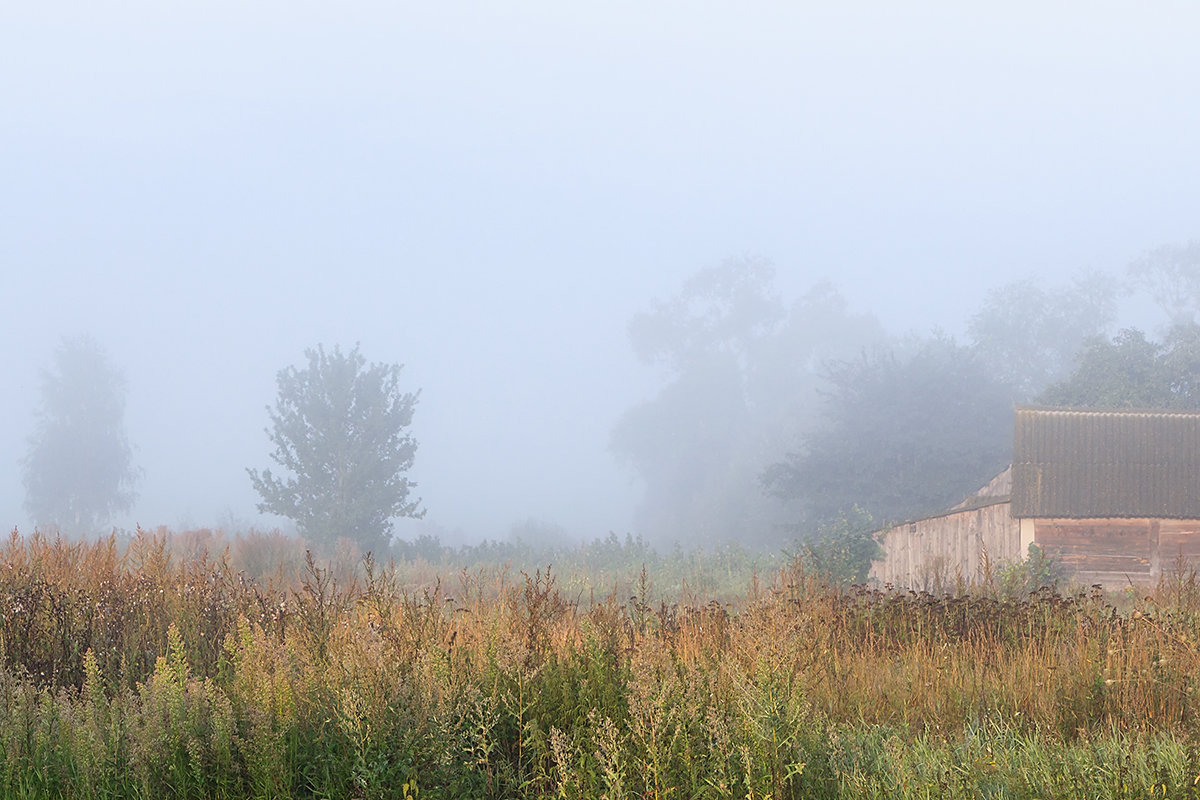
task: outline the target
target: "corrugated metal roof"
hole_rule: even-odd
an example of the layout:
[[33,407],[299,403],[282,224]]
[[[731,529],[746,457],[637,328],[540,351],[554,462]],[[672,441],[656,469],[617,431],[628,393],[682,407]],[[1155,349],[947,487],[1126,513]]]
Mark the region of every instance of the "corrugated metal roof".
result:
[[1200,412],[1156,411],[1110,411],[1040,408],[1017,408],[1015,421],[1012,502],[1015,517],[1061,517],[1065,518],[1140,517],[1200,519]]

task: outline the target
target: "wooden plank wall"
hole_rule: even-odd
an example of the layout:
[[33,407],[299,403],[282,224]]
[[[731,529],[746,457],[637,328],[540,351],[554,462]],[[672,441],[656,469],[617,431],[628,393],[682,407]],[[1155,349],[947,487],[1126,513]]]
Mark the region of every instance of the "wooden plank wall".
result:
[[[1132,585],[1155,585],[1162,575],[1200,568],[1200,520],[1186,520],[1105,518],[1084,520],[1062,519],[1035,520],[1035,542],[1062,565],[1070,582],[1081,586],[1100,585],[1114,590]],[[960,582],[974,583],[982,577],[985,551],[992,567],[1022,559],[1019,521],[1010,516],[1010,503],[998,504],[905,524],[880,532],[879,539],[886,555],[872,565],[869,578],[878,584],[929,590],[951,588]]]
[[1160,574],[1169,574],[1173,572],[1181,572],[1200,567],[1200,520],[1159,520],[1158,562]]
[[1084,586],[1098,584],[1110,588],[1119,588],[1132,583],[1142,585],[1152,582],[1152,560],[1157,549],[1155,523],[1148,519],[1049,519],[1035,521],[1035,541],[1047,554],[1063,565],[1072,581]]
[[1139,518],[1108,518],[1080,520],[1056,519],[1035,521],[1035,541],[1051,556],[1059,560],[1067,570],[1072,581],[1083,586],[1098,584],[1108,588],[1121,588],[1132,584],[1142,586],[1155,584],[1164,572],[1186,570],[1200,564],[1200,521]]
[[880,584],[890,584],[896,587],[933,590],[953,587],[959,580],[972,584],[983,576],[985,553],[993,568],[1004,562],[1018,560],[1024,556],[1020,551],[1019,522],[1010,516],[1010,503],[1004,502],[904,524],[881,532],[879,540],[885,552],[884,559],[874,562],[870,574],[871,580]]

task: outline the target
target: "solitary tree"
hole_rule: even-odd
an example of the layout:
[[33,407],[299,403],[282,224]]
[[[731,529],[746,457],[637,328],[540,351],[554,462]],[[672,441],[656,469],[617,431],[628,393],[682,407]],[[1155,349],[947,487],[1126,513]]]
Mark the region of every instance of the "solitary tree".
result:
[[399,391],[400,364],[367,364],[357,347],[345,354],[336,345],[330,354],[321,347],[306,350],[307,368],[288,367],[277,374],[278,395],[274,408],[268,407],[272,427],[266,430],[275,448],[269,457],[291,475],[280,479],[267,470],[247,470],[261,501],[257,509],[294,519],[302,535],[326,546],[343,537],[353,540],[365,551],[380,551],[389,544],[394,517],[421,517],[420,500],[409,501],[409,492],[415,485],[406,476],[414,461],[417,443],[407,432],[418,395]]
[[91,337],[65,338],[55,350],[53,368],[42,373],[40,405],[33,434],[22,467],[26,493],[25,507],[39,526],[51,526],[71,535],[95,534],[115,513],[128,510],[136,497],[133,488],[139,473],[132,463],[132,450],[124,430],[126,384],[122,373],[112,366],[101,347]]

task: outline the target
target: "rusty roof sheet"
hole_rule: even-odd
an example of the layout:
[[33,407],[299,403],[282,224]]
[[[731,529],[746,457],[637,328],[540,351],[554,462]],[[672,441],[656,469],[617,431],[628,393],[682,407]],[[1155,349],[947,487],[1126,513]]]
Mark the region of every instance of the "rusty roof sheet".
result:
[[1065,518],[1142,517],[1200,519],[1200,412],[1156,411],[1111,411],[1022,407],[1015,411],[1012,512],[1015,517],[1061,517]]

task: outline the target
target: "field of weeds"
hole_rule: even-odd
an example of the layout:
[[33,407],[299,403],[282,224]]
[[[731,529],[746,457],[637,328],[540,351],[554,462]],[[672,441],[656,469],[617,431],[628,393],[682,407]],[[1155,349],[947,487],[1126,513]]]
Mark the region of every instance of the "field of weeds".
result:
[[294,542],[271,534],[223,540],[206,532],[140,534],[79,545],[13,534],[0,549],[0,793],[3,797],[425,798],[1200,797],[1200,584],[1183,569],[1149,595],[1003,590],[991,585],[940,595],[826,586],[794,562],[770,566],[738,553],[656,555],[636,541],[602,540],[554,565],[434,563],[419,556],[385,565],[347,553],[314,561]]

